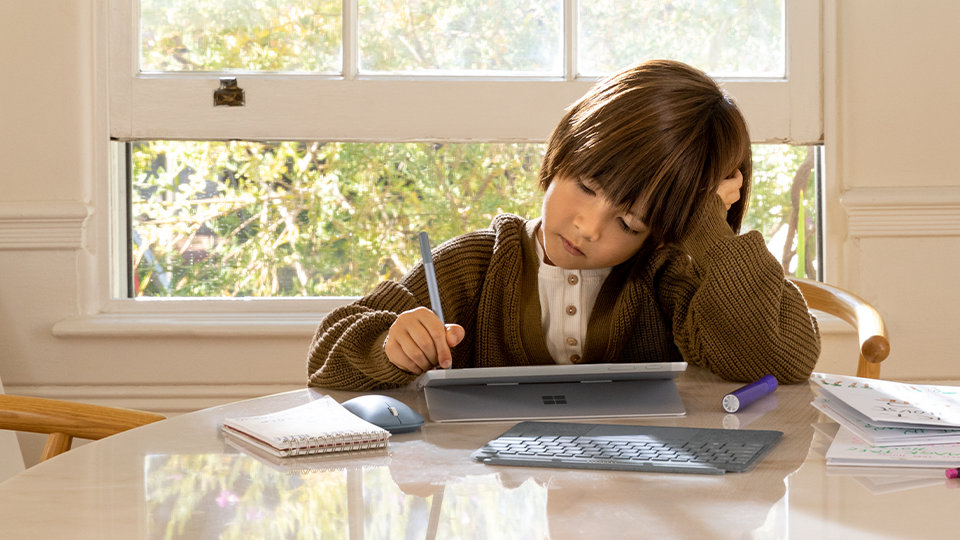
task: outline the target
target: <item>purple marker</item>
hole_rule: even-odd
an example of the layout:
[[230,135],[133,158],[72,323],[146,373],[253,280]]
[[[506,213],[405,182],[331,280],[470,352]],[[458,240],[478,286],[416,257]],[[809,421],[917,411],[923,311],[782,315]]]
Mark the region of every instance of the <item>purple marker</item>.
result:
[[778,384],[776,378],[771,375],[765,375],[756,381],[740,388],[723,397],[722,404],[723,409],[729,413],[735,413],[761,398],[771,393],[777,388]]

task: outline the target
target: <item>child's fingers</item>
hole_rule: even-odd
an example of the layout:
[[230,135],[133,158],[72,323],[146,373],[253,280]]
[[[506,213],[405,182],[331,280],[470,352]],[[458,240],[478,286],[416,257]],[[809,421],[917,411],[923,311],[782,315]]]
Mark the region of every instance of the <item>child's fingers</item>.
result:
[[431,369],[438,364],[450,364],[451,356],[448,345],[446,344],[445,329],[443,325],[433,312],[429,312],[429,315],[418,318],[418,325],[411,331],[411,335],[426,360],[426,366],[418,362],[426,370]]
[[389,361],[401,369],[416,374],[421,373],[427,369],[428,363],[422,353],[412,340],[407,337],[403,338],[388,336],[384,346],[384,351],[387,355]]
[[461,326],[457,324],[446,324],[446,339],[448,346],[453,347],[459,344],[465,336],[465,329]]
[[391,327],[384,346],[384,350],[390,361],[402,369],[418,374],[433,368],[439,364],[447,368],[451,364],[452,358],[447,340],[445,327],[436,315],[430,309],[419,307],[401,314]]
[[417,367],[419,372],[426,371],[432,369],[435,363],[436,351],[433,350],[432,343],[429,339],[423,339],[421,336],[419,339],[411,337],[411,339],[405,340],[402,344],[405,353]]
[[738,169],[732,177],[722,180],[719,185],[717,191],[727,208],[728,209],[740,199],[740,192],[743,182],[743,177],[741,172]]
[[[422,331],[417,333],[418,344],[430,362],[428,370],[438,366],[442,368],[449,368],[452,364],[452,354],[450,350],[452,337],[448,335],[450,327],[459,329],[460,337],[454,340],[453,346],[462,339],[463,329],[458,325],[445,325],[433,311],[422,307],[414,310]],[[457,330],[452,331],[457,335]]]
[[442,368],[447,369],[452,366],[452,353],[449,347],[454,347],[462,341],[465,336],[465,331],[462,326],[455,324],[449,324],[445,326],[444,337],[444,343],[445,347],[438,349],[441,351],[438,355],[438,365]]
[[429,339],[421,344],[421,349],[424,351],[431,363],[428,369],[431,369],[437,365],[443,368],[448,368],[452,363],[452,355],[447,341],[446,328],[437,316],[431,310],[428,315],[420,319],[421,326],[425,332],[427,337],[420,335],[420,339]]

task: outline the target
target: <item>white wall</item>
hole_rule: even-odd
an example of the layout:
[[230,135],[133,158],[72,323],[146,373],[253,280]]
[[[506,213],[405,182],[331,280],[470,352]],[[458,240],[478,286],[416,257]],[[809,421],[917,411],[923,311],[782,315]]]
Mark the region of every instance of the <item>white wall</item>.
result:
[[884,374],[891,377],[958,378],[960,369],[947,336],[955,335],[960,321],[957,307],[960,295],[955,276],[960,260],[960,178],[956,164],[960,102],[955,96],[960,80],[955,61],[960,50],[960,3],[949,0],[902,2],[894,0],[843,0],[839,3],[837,42],[837,161],[834,171],[849,213],[848,237],[843,245],[847,263],[841,275],[888,317],[893,350]]
[[311,331],[307,326],[280,334],[246,332],[231,336],[201,338],[187,336],[55,337],[51,330],[56,323],[78,314],[89,292],[81,271],[90,256],[106,248],[106,239],[97,237],[105,216],[91,209],[106,180],[101,152],[102,119],[96,115],[103,110],[96,56],[95,17],[104,14],[100,0],[47,0],[28,2],[0,1],[0,100],[0,324],[0,374],[7,391],[147,409],[169,414],[303,386],[305,381],[305,355]]
[[[45,0],[30,2],[0,1],[0,191],[0,375],[8,391],[175,412],[304,385],[308,327],[280,334],[256,333],[215,337],[164,335],[55,337],[50,330],[57,323],[78,314],[87,291],[78,276],[89,255],[105,248],[101,214],[86,215],[106,179],[101,164],[102,98],[98,96],[94,17],[103,13],[98,0]],[[947,339],[960,325],[960,287],[955,287],[954,270],[960,263],[960,184],[955,163],[960,101],[954,97],[960,76],[954,66],[960,44],[960,4],[954,0],[825,0],[826,138],[828,157],[828,280],[847,287],[874,303],[887,318],[894,349],[883,375],[899,379],[960,378]],[[820,370],[852,373],[850,334],[830,332],[826,337],[826,351]]]

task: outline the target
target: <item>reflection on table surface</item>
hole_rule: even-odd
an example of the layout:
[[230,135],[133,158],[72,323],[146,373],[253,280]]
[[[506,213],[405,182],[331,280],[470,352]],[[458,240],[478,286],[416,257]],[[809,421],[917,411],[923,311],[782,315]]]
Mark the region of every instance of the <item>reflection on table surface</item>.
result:
[[548,530],[546,510],[547,488],[530,479],[515,487],[504,486],[496,473],[453,479],[426,496],[404,493],[393,479],[388,465],[375,465],[366,457],[357,463],[346,460],[302,460],[298,463],[273,463],[246,454],[147,455],[145,465],[147,518],[151,538],[348,538],[547,538]]
[[[307,389],[240,402],[180,416],[74,449],[0,484],[0,519],[4,522],[3,538],[389,538],[789,538],[945,538],[955,536],[942,518],[955,508],[953,484],[930,474],[916,476],[897,471],[828,470],[822,457],[831,437],[830,426],[809,403],[814,395],[809,385],[781,386],[774,394],[737,415],[727,415],[720,406],[722,396],[739,385],[722,381],[705,371],[692,368],[678,382],[688,413],[684,418],[641,418],[598,420],[603,422],[741,429],[776,429],[786,433],[776,448],[751,472],[718,476],[490,466],[471,460],[470,453],[507,429],[515,422],[438,424],[429,422],[418,432],[392,436],[387,450],[310,457],[276,458],[223,439],[219,429],[224,417],[267,413],[298,405],[327,393],[342,401],[357,394]],[[388,392],[427,414],[420,392],[405,389]]]

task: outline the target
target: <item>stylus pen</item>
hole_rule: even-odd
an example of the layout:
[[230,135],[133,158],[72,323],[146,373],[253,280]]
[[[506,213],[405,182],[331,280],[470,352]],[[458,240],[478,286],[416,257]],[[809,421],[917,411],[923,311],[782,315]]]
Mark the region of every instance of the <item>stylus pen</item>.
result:
[[428,289],[429,297],[432,311],[436,314],[442,323],[444,323],[444,318],[441,305],[439,292],[429,238],[426,232],[419,232],[419,239],[422,258]]

